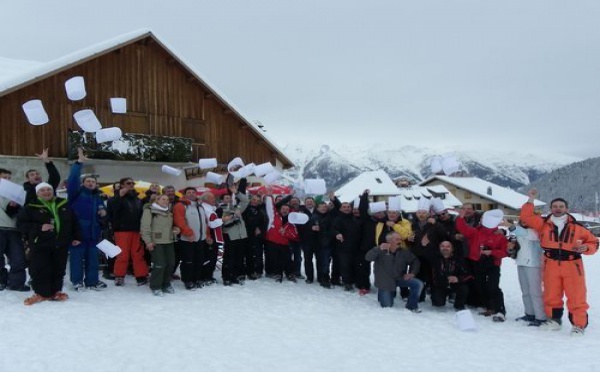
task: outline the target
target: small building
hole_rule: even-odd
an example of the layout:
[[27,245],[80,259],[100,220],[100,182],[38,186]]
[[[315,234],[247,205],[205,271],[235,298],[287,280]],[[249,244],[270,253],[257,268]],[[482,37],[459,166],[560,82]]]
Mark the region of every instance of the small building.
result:
[[366,189],[370,190],[370,195],[373,201],[386,201],[389,196],[395,196],[400,194],[398,188],[386,172],[382,170],[378,170],[376,171],[364,172],[356,177],[340,188],[335,193],[336,197],[342,202],[351,202],[356,198],[363,194]]
[[[17,183],[23,176],[21,170],[32,168],[43,169],[34,155],[46,147],[65,179],[68,155],[74,156],[69,136],[79,129],[73,118],[74,113],[83,109],[92,109],[104,127],[120,127],[123,133],[150,137],[159,143],[179,138],[186,140],[187,159],[164,163],[187,169],[181,177],[177,178],[160,173],[160,164],[143,161],[91,160],[83,172],[100,174],[100,182],[109,183],[126,176],[173,184],[179,187],[195,183],[203,175],[193,164],[200,158],[217,158],[222,165],[237,157],[256,164],[270,162],[279,170],[293,167],[293,163],[273,142],[268,139],[260,128],[248,120],[196,70],[152,31],[145,29],[129,33],[83,49],[50,62],[38,63],[0,59],[0,121],[2,128],[0,139],[0,166],[13,170]],[[47,125],[34,126],[29,124],[21,106],[32,98],[41,100],[50,119]],[[64,83],[75,75],[84,77],[87,94],[82,100],[72,101],[67,98]],[[124,97],[127,101],[127,111],[123,114],[113,114],[108,100],[114,97]],[[170,154],[163,151],[161,158],[168,159]]]
[[406,213],[412,213],[416,212],[419,201],[422,198],[430,199],[435,198],[440,198],[448,209],[454,209],[459,207],[463,204],[452,193],[443,186],[439,185],[434,185],[425,187],[419,186],[398,187],[385,171],[379,169],[378,171],[366,172],[361,174],[336,191],[335,194],[341,202],[351,202],[362,194],[366,188],[370,190],[371,201],[387,201],[390,196],[401,196],[401,210]]
[[[436,175],[420,183],[420,185],[429,188],[432,186],[443,186],[464,204],[471,203],[476,210],[485,211],[493,209],[502,209],[505,215],[518,215],[522,205],[529,200],[527,196],[510,189],[495,184],[476,177],[456,177]],[[547,204],[539,200],[535,200],[534,205],[537,207],[541,207]]]
[[402,210],[406,213],[413,213],[417,211],[418,203],[421,198],[431,199],[434,198],[440,198],[447,209],[456,209],[463,205],[461,201],[452,194],[447,188],[442,185],[434,185],[430,186],[419,186],[401,187],[398,189],[402,198],[401,201]]

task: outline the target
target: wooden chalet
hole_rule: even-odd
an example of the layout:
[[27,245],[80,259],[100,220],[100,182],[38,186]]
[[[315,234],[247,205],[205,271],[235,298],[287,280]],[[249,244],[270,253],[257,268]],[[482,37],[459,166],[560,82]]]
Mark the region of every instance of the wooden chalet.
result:
[[[190,161],[195,162],[200,158],[217,158],[221,164],[239,156],[247,163],[253,162],[257,164],[270,162],[279,169],[291,168],[294,164],[274,144],[265,137],[260,129],[243,117],[237,109],[212,87],[188,64],[150,30],[139,30],[84,49],[48,63],[44,63],[13,78],[0,80],[0,122],[2,126],[0,141],[0,154],[4,157],[29,157],[46,147],[50,149],[50,156],[56,158],[66,158],[68,151],[67,131],[79,129],[73,118],[73,113],[87,107],[94,111],[104,128],[116,126],[122,129],[123,133],[133,133],[157,136],[186,137],[192,139],[192,155]],[[38,126],[30,125],[20,105],[32,99],[41,99],[50,119],[49,124]],[[74,76],[84,76],[87,95],[82,101],[71,101],[66,97],[64,82]],[[127,114],[112,114],[109,102],[110,97],[125,97],[127,101]]]

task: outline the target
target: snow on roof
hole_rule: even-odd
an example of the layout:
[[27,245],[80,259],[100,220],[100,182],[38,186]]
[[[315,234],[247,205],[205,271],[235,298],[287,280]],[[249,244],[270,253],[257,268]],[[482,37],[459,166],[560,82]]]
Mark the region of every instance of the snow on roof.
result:
[[451,209],[459,207],[463,204],[459,200],[442,185],[437,185],[433,187],[429,186],[413,186],[409,188],[399,188],[400,195],[402,196],[401,205],[402,210],[407,213],[412,213],[416,212],[420,198],[424,197],[428,199],[433,197],[431,191],[443,198],[442,200],[446,208]]
[[36,68],[37,68],[43,64],[43,62],[23,60],[0,57],[0,87],[5,83],[3,82],[9,81],[14,78]]
[[[495,184],[476,177],[461,177],[439,176],[434,176],[420,183],[420,185],[430,188],[427,184],[433,181],[438,180],[455,186],[462,189],[469,191],[482,197],[508,207],[512,209],[519,210],[524,203],[528,200],[527,196],[510,189]],[[533,202],[535,206],[542,206],[547,204],[537,199]],[[491,190],[491,194],[487,192]]]
[[157,36],[154,32],[149,29],[141,29],[129,33],[123,34],[111,39],[82,49],[52,61],[40,64],[36,66],[32,65],[28,68],[20,71],[14,71],[5,79],[0,78],[0,97],[10,93],[35,82],[97,57],[108,53],[147,37],[150,37],[166,50],[189,72],[205,86],[226,106],[230,109],[261,138],[284,158],[284,160],[293,166],[294,164],[274,142],[267,137],[262,131],[253,124],[247,120],[235,106],[205,78],[187,61],[182,58],[175,50]]
[[341,202],[352,202],[357,197],[361,195],[366,189],[370,189],[370,195],[377,196],[391,196],[400,194],[399,190],[386,172],[382,170],[376,170],[378,171],[364,172],[337,190],[335,194]]

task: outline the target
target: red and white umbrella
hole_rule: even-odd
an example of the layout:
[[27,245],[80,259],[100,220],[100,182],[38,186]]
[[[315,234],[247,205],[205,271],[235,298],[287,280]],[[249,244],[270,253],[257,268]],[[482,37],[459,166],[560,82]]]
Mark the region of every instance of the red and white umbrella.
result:
[[255,195],[260,193],[265,194],[267,193],[267,187],[271,187],[271,193],[275,195],[286,195],[291,194],[293,189],[291,186],[277,185],[273,185],[265,186],[267,185],[263,185],[261,186],[256,186],[247,188],[247,190],[250,194]]

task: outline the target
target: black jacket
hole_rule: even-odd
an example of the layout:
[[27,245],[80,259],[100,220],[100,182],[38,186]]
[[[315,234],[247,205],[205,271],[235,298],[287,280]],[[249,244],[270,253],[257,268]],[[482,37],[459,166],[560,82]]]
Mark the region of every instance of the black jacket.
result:
[[[81,240],[78,222],[66,199],[60,198],[54,198],[54,202],[58,213],[55,216],[50,209],[36,198],[36,199],[22,208],[17,217],[17,228],[21,233],[25,234],[30,245],[37,246],[69,246],[73,240]],[[42,224],[55,224],[55,229],[51,231],[42,231]]]
[[360,250],[365,253],[373,248],[376,236],[376,227],[378,222],[384,222],[385,220],[378,221],[368,214],[369,203],[368,194],[364,192],[360,197],[359,210],[360,214],[361,236]]
[[[415,218],[413,221],[412,227],[414,235],[414,240],[411,247],[411,251],[420,259],[425,259],[429,262],[433,261],[439,252],[439,243],[444,240],[444,229],[439,223],[432,224],[428,222],[421,226],[419,220]],[[422,246],[421,240],[426,234],[430,242],[426,246]]]
[[[332,227],[334,240],[336,247],[346,252],[357,252],[360,245],[361,231],[359,222],[352,213],[348,214],[340,213],[334,219]],[[343,234],[343,242],[341,242],[335,238],[339,234]]]
[[128,231],[132,231],[139,232],[143,210],[143,203],[138,197],[138,193],[135,191],[128,192],[125,196],[121,197],[120,193],[116,191],[114,197],[109,200],[108,206],[112,227],[115,232]]
[[462,258],[454,255],[446,259],[439,254],[434,261],[433,268],[433,285],[437,287],[444,288],[449,287],[448,276],[457,276],[459,283],[463,283],[473,278]]
[[248,237],[256,237],[255,232],[256,228],[259,228],[261,232],[259,237],[264,237],[268,221],[264,205],[260,205],[256,206],[249,205],[242,214],[243,219],[245,224]]

